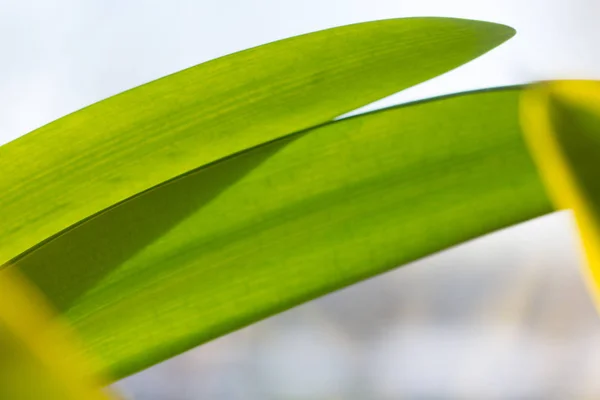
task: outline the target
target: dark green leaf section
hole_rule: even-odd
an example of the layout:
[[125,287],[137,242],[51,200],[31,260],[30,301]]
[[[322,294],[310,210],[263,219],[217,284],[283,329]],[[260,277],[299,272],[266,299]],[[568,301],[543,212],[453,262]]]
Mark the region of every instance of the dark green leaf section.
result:
[[207,166],[125,202],[68,231],[15,262],[55,302],[114,378],[123,377],[209,340],[306,301],[403,264],[495,230],[550,212],[551,208],[522,139],[517,116],[518,88],[465,94],[412,104],[335,122],[269,143]]
[[565,159],[566,167],[570,169],[577,188],[580,192],[590,210],[595,221],[600,221],[600,180],[598,176],[600,161],[600,82],[590,81],[588,85],[591,92],[595,91],[596,97],[592,107],[586,107],[585,100],[579,104],[562,99],[560,95],[549,96],[549,112],[554,130],[552,133]]
[[153,186],[228,155],[290,133],[322,123],[358,107],[445,72],[482,54],[511,37],[515,31],[505,26],[477,21],[437,18],[412,18],[371,22],[330,29],[261,46],[205,63],[112,97],[54,122],[0,148],[0,265],[29,248],[85,218]]

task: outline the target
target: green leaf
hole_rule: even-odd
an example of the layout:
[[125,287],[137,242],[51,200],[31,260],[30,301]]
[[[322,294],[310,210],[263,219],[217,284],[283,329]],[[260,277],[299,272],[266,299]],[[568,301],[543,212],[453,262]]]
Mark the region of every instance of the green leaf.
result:
[[588,264],[586,271],[590,290],[600,310],[600,181],[599,177],[600,157],[600,81],[557,81],[535,85],[527,91],[522,104],[522,118],[528,143],[549,194],[557,208],[573,210],[579,229]]
[[17,260],[15,264],[46,292],[83,337],[90,352],[99,357],[109,374],[118,379],[221,335],[321,295],[494,230],[552,211],[521,136],[517,114],[519,89],[506,89],[464,94],[412,104],[335,122],[263,145],[204,167],[123,203],[64,233]]
[[204,165],[256,145],[324,122],[358,107],[445,72],[482,54],[511,37],[515,31],[506,26],[476,21],[440,18],[412,18],[377,21],[336,28],[276,42],[211,61],[115,96],[49,124],[0,148],[0,265],[31,247],[87,217],[165,181]]

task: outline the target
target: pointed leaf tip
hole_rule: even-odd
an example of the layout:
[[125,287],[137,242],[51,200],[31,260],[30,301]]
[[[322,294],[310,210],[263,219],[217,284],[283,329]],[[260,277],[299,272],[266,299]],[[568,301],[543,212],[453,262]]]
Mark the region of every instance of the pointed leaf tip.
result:
[[340,115],[451,70],[494,48],[512,34],[510,28],[497,24],[468,20],[429,17],[374,21],[329,29],[275,42],[210,61],[109,98],[51,123],[0,148],[0,265],[42,241],[84,219],[134,195],[191,170],[268,141],[323,123]]

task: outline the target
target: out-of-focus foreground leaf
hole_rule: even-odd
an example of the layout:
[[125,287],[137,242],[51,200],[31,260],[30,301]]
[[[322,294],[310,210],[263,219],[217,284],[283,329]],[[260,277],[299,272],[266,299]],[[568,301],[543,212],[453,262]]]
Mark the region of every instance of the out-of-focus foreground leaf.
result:
[[102,384],[92,374],[92,369],[87,362],[80,359],[81,355],[75,345],[71,334],[50,311],[41,295],[10,269],[0,272],[0,398],[8,400],[108,400],[109,398],[102,390]]
[[263,145],[204,167],[123,203],[83,223],[17,259],[14,263],[55,302],[111,376],[119,378],[211,339],[308,300],[469,239],[552,211],[522,139],[517,113],[520,89],[506,89],[464,94],[412,104],[335,122]]
[[476,21],[440,18],[412,18],[370,22],[326,30],[269,44],[211,61],[120,94],[51,123],[0,148],[0,265],[29,248],[91,215],[176,176],[255,145],[322,123],[351,110],[452,69],[484,53],[512,36],[514,31],[506,26]]
[[541,174],[550,197],[558,208],[573,210],[580,233],[589,268],[585,267],[589,285],[598,306],[600,306],[600,110],[600,81],[559,81],[539,84],[525,92],[522,104],[522,116],[528,144]]

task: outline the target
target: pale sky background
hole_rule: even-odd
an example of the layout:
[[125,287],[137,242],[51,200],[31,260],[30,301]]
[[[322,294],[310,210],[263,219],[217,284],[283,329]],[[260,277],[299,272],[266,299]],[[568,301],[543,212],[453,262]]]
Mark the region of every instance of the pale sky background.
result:
[[509,43],[464,67],[396,97],[397,101],[468,89],[563,77],[599,77],[600,52],[596,46],[600,35],[597,25],[600,15],[600,2],[593,0],[248,0],[175,0],[168,1],[76,0],[3,0],[0,6],[0,47],[2,54],[0,69],[0,116],[0,143],[8,141],[72,111],[121,91],[204,61],[249,47],[294,35],[345,24],[369,20],[411,16],[448,16],[495,21],[515,27],[519,33]]
[[[548,393],[567,399],[577,395],[600,395],[600,357],[585,358],[600,352],[600,329],[579,278],[577,244],[569,214],[557,214],[515,227],[379,278],[224,338],[123,382],[121,387],[137,399],[330,399],[358,397],[375,399],[416,398],[446,394],[476,393],[475,398],[549,398]],[[456,91],[558,78],[600,78],[600,0],[173,0],[169,1],[79,0],[3,0],[0,5],[0,145],[66,114],[124,90],[221,55],[285,37],[354,22],[408,16],[449,16],[502,22],[517,29],[517,36],[500,48],[455,71],[380,102],[370,108]],[[344,312],[343,304],[354,304],[357,322],[381,311],[380,321],[395,321],[393,298],[411,305],[421,297],[394,298],[415,288],[428,288],[442,265],[454,266],[434,284],[452,298],[439,300],[464,307],[476,303],[482,307],[476,318],[504,319],[502,309],[473,284],[493,289],[495,282],[507,280],[509,288],[521,288],[527,301],[529,289],[545,279],[540,296],[556,300],[544,309],[551,315],[561,304],[576,304],[561,312],[581,316],[577,321],[593,320],[581,331],[565,333],[560,341],[531,333],[518,324],[475,323],[458,311],[454,320],[465,322],[440,328],[438,323],[406,322],[407,316],[367,335],[378,339],[362,340],[363,323],[330,321]],[[577,376],[565,375],[567,370],[548,369],[557,363],[578,370]],[[450,373],[459,364],[472,366],[467,372]],[[560,302],[560,293],[584,293]],[[516,273],[528,270],[526,278]]]

